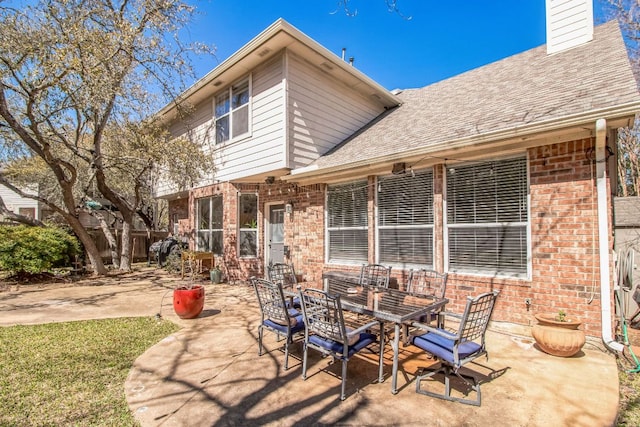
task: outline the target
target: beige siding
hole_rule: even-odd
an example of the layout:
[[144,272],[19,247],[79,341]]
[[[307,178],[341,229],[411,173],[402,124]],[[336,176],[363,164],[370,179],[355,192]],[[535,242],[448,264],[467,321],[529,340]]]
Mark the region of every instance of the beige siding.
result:
[[[20,208],[31,208],[35,209],[35,218],[39,220],[41,216],[40,213],[38,201],[31,199],[22,197],[15,193],[7,187],[0,185],[0,196],[8,210],[17,214],[20,213]],[[25,193],[35,195],[37,194],[37,189],[35,185],[31,188],[24,189]]]
[[311,66],[292,53],[288,55],[288,82],[289,104],[288,118],[290,129],[290,156],[289,167],[294,168],[306,166],[363,127],[383,111],[377,102],[367,99],[353,90],[333,79],[331,75]]
[[[284,105],[285,93],[283,87],[283,55],[278,57],[254,70],[251,74],[252,95],[250,121],[251,130],[249,135],[237,140],[233,140],[219,145],[215,145],[215,131],[213,125],[213,97],[209,98],[198,106],[188,122],[176,123],[171,128],[171,133],[177,137],[185,134],[204,142],[216,159],[216,171],[195,186],[198,187],[210,184],[215,180],[220,181],[235,180],[285,167],[285,110]],[[160,179],[157,192],[157,198],[175,193],[177,189],[165,180]]]
[[217,168],[215,178],[220,181],[226,181],[239,179],[283,167],[285,163],[284,101],[285,97],[283,86],[283,57],[279,57],[260,67],[252,72],[252,88],[251,115],[250,119],[251,129],[250,135],[240,140],[228,142],[215,148],[215,152]]

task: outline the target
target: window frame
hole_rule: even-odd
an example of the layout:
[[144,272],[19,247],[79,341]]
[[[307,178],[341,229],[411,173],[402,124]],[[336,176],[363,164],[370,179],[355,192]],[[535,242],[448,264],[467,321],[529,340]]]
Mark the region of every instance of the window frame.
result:
[[[249,137],[252,131],[252,81],[252,74],[238,80],[223,90],[215,94],[212,101],[213,107],[213,140],[216,145],[224,144]],[[234,132],[234,117],[239,117],[241,110],[246,108],[246,130],[236,135]],[[245,83],[248,94],[246,102],[234,108],[234,94],[237,95],[238,89],[244,89]],[[227,138],[219,140],[218,135],[218,123],[226,118],[227,120]],[[226,111],[220,115],[216,114],[219,102],[222,97],[226,98],[227,107]]]
[[[432,167],[406,174],[378,176],[376,180],[375,231],[376,263],[403,268],[421,268],[434,269],[435,263],[435,219],[434,200],[435,174]],[[416,246],[420,246],[422,242],[414,240],[414,248],[410,254],[401,254],[399,248],[396,254],[397,259],[393,260],[384,257],[383,240],[389,240],[383,236],[386,230],[395,230],[401,234],[414,231],[410,235],[422,236],[426,239],[427,247],[423,244],[428,259],[419,263]],[[391,211],[387,222],[385,212],[386,208],[382,206],[385,201],[384,194],[385,189],[392,188],[392,194],[397,194],[398,190],[415,183],[415,187],[410,188],[411,195],[415,195],[426,184],[422,189],[427,200],[421,200],[419,204],[407,206],[410,211],[404,214],[397,209],[395,216]],[[391,196],[389,200],[391,209],[395,201],[398,208],[397,200]],[[426,233],[419,233],[418,230],[426,230]],[[398,247],[397,243],[387,243]],[[418,208],[424,208],[418,212]]]
[[[532,269],[531,250],[531,211],[529,159],[527,153],[515,156],[469,163],[463,163],[452,166],[446,166],[443,175],[443,189],[445,197],[443,199],[443,235],[445,270],[450,272],[482,276],[524,279],[531,280]],[[464,222],[460,221],[454,222],[450,221],[449,210],[452,206],[449,183],[451,171],[457,172],[469,168],[489,165],[491,173],[496,164],[523,161],[521,172],[524,174],[524,182],[520,180],[514,184],[514,188],[521,185],[520,198],[517,209],[513,209],[513,212],[518,211],[520,216],[526,215],[526,219],[504,221]],[[520,246],[520,267],[511,270],[501,269],[502,259],[501,255],[506,250],[496,248],[496,254],[495,265],[491,268],[473,268],[466,266],[454,266],[452,262],[451,241],[455,232],[463,229],[493,232],[498,229],[505,231],[514,231],[519,229],[520,241],[525,240]],[[490,192],[497,196],[498,186],[501,191],[507,186],[504,181],[495,180],[494,191]],[[473,208],[475,216],[480,210],[481,205],[477,203],[477,198],[474,198]],[[499,217],[504,214],[494,209],[494,214]],[[478,243],[473,254],[478,254]],[[504,233],[500,238],[501,243],[504,238]],[[522,203],[526,203],[526,207],[522,208]],[[482,194],[487,194],[486,189]],[[477,265],[478,260],[474,258]]]
[[[237,213],[238,223],[237,252],[239,258],[247,259],[248,258],[258,258],[260,254],[259,251],[259,236],[260,238],[259,229],[259,210],[258,205],[259,201],[257,193],[238,193]],[[243,227],[242,212],[243,207],[242,198],[247,196],[251,196],[255,197],[255,227]],[[242,237],[243,233],[255,233],[255,254],[242,254],[242,245],[243,244]]]
[[[196,250],[202,250],[207,252],[211,252],[216,255],[224,255],[224,199],[222,195],[212,195],[214,196],[205,197],[196,199]],[[200,216],[201,214],[200,203],[206,200],[209,202],[209,217],[207,221],[209,228],[201,228],[202,221]],[[220,213],[221,219],[220,224],[220,228],[213,228],[214,222],[213,218],[214,214],[214,199],[219,199],[220,203]],[[220,233],[220,245],[219,252],[215,252],[213,244],[213,237],[214,233]],[[201,244],[200,233],[208,233],[209,247],[205,248]]]
[[[369,241],[368,237],[369,227],[368,197],[369,184],[367,179],[336,184],[328,185],[325,197],[325,262],[331,264],[342,264],[347,265],[368,263]],[[343,213],[337,212],[335,215],[337,222],[342,216],[342,222],[352,222],[352,225],[331,226],[333,221],[332,217],[333,211],[330,205],[331,202],[332,190],[338,195],[343,192],[346,194],[351,193],[351,199],[354,203],[351,207],[351,219],[347,218]],[[332,251],[332,234],[343,239],[349,239],[355,242],[358,236],[364,234],[365,247],[358,247],[357,243],[346,249],[335,249],[339,252],[344,253],[350,251],[355,252],[361,252],[359,257],[351,258],[331,255],[336,252]],[[362,206],[357,206],[357,201]],[[362,195],[357,193],[362,191]],[[345,203],[349,203],[348,198]],[[342,208],[346,207],[343,203]]]

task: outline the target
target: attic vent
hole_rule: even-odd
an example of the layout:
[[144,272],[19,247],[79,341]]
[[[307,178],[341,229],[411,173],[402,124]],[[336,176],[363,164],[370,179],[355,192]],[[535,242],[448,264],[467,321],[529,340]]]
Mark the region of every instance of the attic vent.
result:
[[220,80],[219,80],[213,83],[214,88],[215,87],[219,87],[218,86],[222,85],[223,82]]
[[259,57],[264,57],[273,51],[269,48],[266,48],[261,51],[257,53]]
[[333,66],[326,62],[324,62],[320,64],[322,67],[330,71],[331,71],[335,68]]

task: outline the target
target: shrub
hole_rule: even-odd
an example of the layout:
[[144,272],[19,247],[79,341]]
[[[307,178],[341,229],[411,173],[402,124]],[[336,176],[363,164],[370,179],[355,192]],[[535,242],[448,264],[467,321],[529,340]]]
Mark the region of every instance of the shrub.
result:
[[14,273],[29,273],[34,274],[49,270],[54,267],[69,265],[74,256],[80,253],[80,246],[76,238],[59,228],[51,227],[32,227],[20,225],[18,226],[0,226],[0,270],[8,271]]

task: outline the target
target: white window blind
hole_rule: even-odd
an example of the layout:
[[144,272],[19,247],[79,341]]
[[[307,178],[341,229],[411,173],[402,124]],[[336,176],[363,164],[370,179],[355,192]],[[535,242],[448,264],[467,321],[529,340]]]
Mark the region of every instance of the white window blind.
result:
[[527,239],[528,213],[527,198],[528,188],[526,158],[519,158],[469,165],[457,165],[446,170],[448,253],[449,270],[523,276],[527,274],[528,243]]
[[379,177],[378,182],[377,202],[378,206],[378,240],[379,262],[385,264],[413,265],[428,267],[433,267],[433,174],[431,170],[426,170],[410,175]]
[[367,181],[358,181],[353,183],[329,186],[327,197],[328,262],[366,263],[368,259],[368,218],[367,195]]

